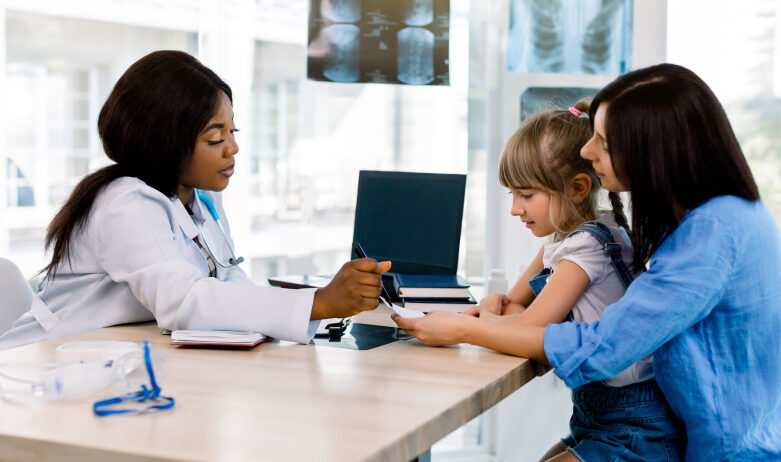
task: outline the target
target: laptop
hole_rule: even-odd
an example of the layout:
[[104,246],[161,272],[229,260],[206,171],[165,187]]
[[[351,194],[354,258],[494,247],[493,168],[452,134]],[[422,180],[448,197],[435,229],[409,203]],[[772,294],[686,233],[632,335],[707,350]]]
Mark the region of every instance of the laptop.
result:
[[[455,274],[457,270],[464,204],[466,180],[466,174],[448,174],[361,170],[359,176],[353,235],[353,241],[359,242],[369,257],[379,261],[392,260],[391,272],[426,274]],[[289,276],[269,278],[269,284],[288,288],[311,287],[321,287],[328,283],[328,276]],[[352,258],[358,258],[353,252]]]
[[[377,171],[360,171],[354,223],[353,241],[360,243],[370,258],[393,261],[392,272],[428,274],[455,274],[457,269],[464,203],[466,175]],[[358,258],[353,252],[352,258]]]

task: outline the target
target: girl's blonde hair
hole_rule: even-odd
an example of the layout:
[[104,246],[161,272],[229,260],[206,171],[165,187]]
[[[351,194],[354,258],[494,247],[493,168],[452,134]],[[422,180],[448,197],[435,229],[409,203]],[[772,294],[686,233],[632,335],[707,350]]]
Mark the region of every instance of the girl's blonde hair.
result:
[[[580,156],[580,150],[592,136],[592,130],[589,118],[579,117],[567,110],[550,110],[529,116],[507,142],[501,155],[498,171],[499,181],[505,187],[515,189],[537,189],[545,191],[561,204],[561,215],[559,220],[553,223],[558,236],[562,238],[571,232],[580,224],[597,218],[597,208],[600,183],[590,162]],[[586,199],[576,204],[566,192],[567,183],[579,172],[588,175],[591,181],[591,189]],[[615,192],[609,194],[618,225],[628,228],[620,198]],[[584,114],[588,114],[589,102],[581,100],[573,106]]]

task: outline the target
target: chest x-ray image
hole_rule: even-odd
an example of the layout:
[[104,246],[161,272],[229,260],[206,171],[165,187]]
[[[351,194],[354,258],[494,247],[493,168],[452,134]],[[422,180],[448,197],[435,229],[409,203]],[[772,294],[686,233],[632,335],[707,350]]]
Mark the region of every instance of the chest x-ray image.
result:
[[449,0],[310,0],[308,55],[308,79],[335,82],[363,82],[420,85],[449,85],[449,39],[450,7]]
[[633,0],[510,0],[510,22],[508,36],[507,65],[510,72],[537,73],[555,73],[617,75],[629,70],[631,63],[631,51]]

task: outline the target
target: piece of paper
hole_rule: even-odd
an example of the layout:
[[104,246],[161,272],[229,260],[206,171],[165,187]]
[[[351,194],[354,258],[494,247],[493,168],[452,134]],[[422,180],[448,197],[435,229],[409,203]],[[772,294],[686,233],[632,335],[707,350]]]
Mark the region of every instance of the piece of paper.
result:
[[379,299],[389,308],[401,316],[407,318],[414,318],[421,317],[425,316],[425,313],[418,311],[409,309],[399,306],[395,304],[391,304],[382,297]]

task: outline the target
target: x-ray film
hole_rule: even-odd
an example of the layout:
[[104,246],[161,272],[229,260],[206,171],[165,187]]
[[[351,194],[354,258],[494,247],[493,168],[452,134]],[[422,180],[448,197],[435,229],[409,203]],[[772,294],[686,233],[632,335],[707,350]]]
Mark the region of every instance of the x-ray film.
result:
[[507,63],[510,72],[617,75],[628,71],[631,65],[631,56],[633,0],[510,0],[510,20],[508,36]]
[[308,59],[308,79],[335,82],[360,82],[420,85],[449,85],[449,41],[450,7],[449,0],[310,0]]

